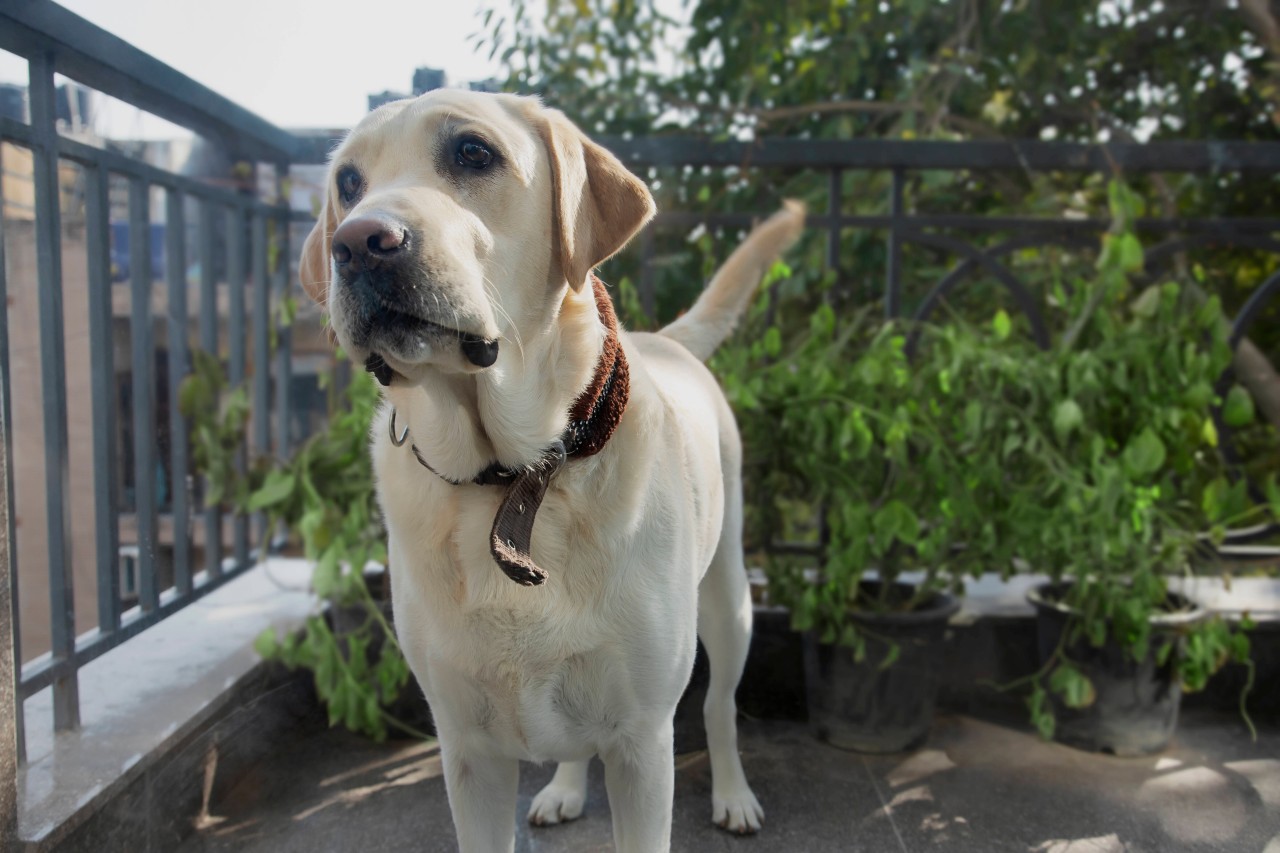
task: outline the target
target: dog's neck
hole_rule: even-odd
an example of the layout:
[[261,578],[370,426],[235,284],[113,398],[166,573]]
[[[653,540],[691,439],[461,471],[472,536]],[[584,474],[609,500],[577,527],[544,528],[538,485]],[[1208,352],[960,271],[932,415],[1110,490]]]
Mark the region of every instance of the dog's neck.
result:
[[401,425],[409,427],[419,457],[445,479],[467,482],[494,463],[513,469],[534,463],[573,425],[566,449],[578,457],[599,452],[618,423],[626,404],[629,377],[611,301],[602,284],[592,275],[590,289],[567,290],[554,315],[533,339],[513,342],[516,347],[504,349],[515,357],[501,359],[494,367],[467,377],[434,372],[413,385],[396,383],[386,390],[387,399],[394,405]]

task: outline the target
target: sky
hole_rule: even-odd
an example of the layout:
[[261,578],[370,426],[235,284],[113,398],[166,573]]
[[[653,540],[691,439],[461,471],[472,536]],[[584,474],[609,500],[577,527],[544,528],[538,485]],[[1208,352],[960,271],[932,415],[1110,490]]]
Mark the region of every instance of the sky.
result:
[[[366,95],[387,89],[409,92],[414,68],[424,65],[445,69],[452,84],[498,75],[499,65],[474,52],[469,37],[480,29],[477,0],[229,0],[61,0],[60,4],[278,126],[289,128],[349,128],[367,112]],[[117,103],[99,107],[97,130],[112,138],[165,138],[181,134],[172,126]],[[26,62],[0,51],[0,81],[26,84]]]

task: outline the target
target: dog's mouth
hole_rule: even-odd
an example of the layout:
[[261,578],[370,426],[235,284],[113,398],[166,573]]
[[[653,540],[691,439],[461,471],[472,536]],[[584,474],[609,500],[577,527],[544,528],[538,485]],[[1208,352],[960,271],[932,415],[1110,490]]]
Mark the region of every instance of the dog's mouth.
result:
[[[498,340],[487,340],[481,337],[466,333],[452,332],[457,335],[462,353],[470,363],[480,368],[491,367],[496,361],[499,349]],[[381,353],[371,352],[365,362],[365,370],[372,374],[383,387],[389,387],[398,374],[386,361]],[[437,326],[443,332],[453,331]]]
[[455,341],[465,359],[477,368],[488,368],[496,362],[499,350],[499,341],[459,330],[425,318],[397,300],[389,299],[365,281],[358,280],[346,293],[345,305],[347,317],[345,324],[353,344],[369,353],[364,367],[386,387],[397,374],[387,360],[403,362],[409,365],[417,362],[419,353],[428,345],[448,348]]

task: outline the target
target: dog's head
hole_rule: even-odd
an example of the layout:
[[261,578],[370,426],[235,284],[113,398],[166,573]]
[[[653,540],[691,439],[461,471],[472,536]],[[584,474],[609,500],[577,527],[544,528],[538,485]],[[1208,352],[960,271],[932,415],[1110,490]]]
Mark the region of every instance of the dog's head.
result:
[[301,250],[300,277],[308,295],[327,305],[338,340],[358,364],[376,353],[403,376],[429,368],[474,373],[494,363],[503,340],[528,338],[548,320],[566,289],[581,291],[592,268],[619,250],[652,217],[654,206],[647,188],[607,151],[591,142],[558,111],[544,108],[537,99],[442,89],[414,99],[390,103],[369,114],[333,153],[319,219]]

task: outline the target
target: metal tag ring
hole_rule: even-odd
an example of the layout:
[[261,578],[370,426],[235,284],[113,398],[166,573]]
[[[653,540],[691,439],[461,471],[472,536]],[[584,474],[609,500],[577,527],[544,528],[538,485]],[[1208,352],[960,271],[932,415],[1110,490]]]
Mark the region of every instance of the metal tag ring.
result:
[[408,439],[409,435],[409,428],[406,426],[401,434],[397,439],[396,430],[396,411],[393,407],[389,421],[389,436],[394,446],[399,447],[404,445]]

